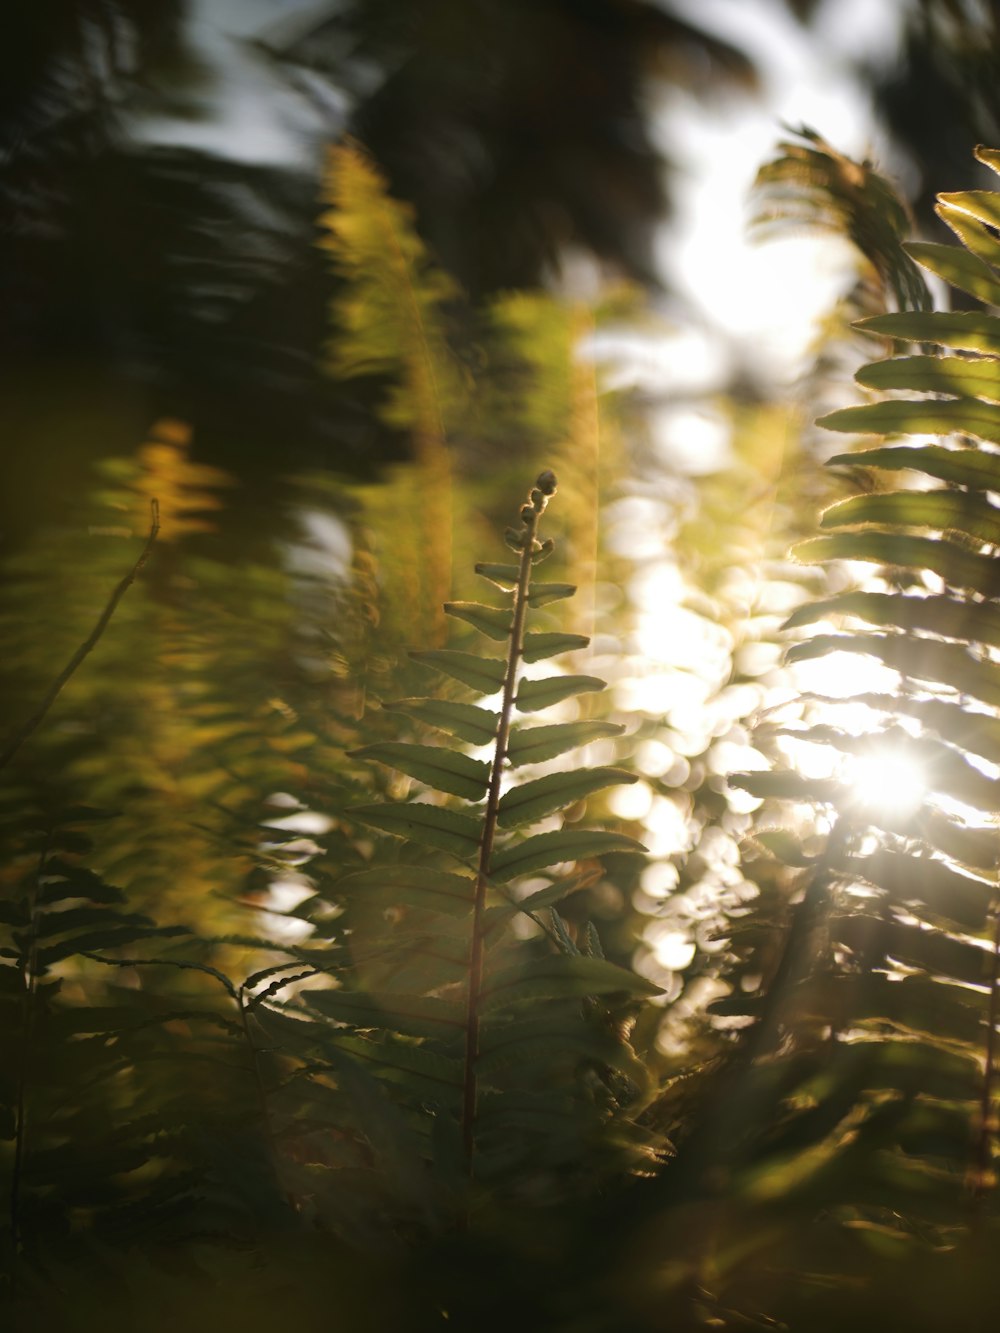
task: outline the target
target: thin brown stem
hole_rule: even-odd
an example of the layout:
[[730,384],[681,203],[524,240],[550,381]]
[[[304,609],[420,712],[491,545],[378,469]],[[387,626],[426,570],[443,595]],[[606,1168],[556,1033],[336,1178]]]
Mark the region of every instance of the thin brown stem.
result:
[[984,1197],[992,1180],[991,1158],[996,1127],[993,1109],[993,1090],[995,1078],[997,1023],[1000,1018],[1000,900],[994,900],[994,932],[983,1077],[980,1112],[980,1124],[972,1186],[974,1195],[978,1201]]
[[158,501],[154,498],[151,502],[151,528],[145,544],[136,562],[115,588],[89,636],[77,649],[50,687],[40,705],[15,732],[0,755],[0,769],[4,768],[41,723],[66,684],[99,641],[107,627],[120,601],[147,561],[160,529],[159,508]]
[[34,1033],[38,972],[38,949],[41,882],[51,847],[51,830],[45,836],[28,896],[28,941],[21,970],[22,986],[22,1005],[15,1115],[15,1139],[9,1202],[9,1212],[12,1254],[15,1268],[23,1247],[22,1210],[22,1189],[27,1143],[28,1095],[28,1072]]
[[522,511],[524,521],[523,542],[513,606],[513,619],[502,691],[502,699],[485,811],[476,882],[471,936],[466,1017],[462,1115],[461,1119],[463,1148],[470,1176],[473,1166],[478,1087],[476,1064],[479,1052],[480,1005],[485,955],[485,920],[486,898],[499,810],[500,794],[517,682],[517,674],[522,652],[533,556],[540,517],[545,507],[545,496],[536,490],[531,495],[539,497],[538,503],[526,505]]

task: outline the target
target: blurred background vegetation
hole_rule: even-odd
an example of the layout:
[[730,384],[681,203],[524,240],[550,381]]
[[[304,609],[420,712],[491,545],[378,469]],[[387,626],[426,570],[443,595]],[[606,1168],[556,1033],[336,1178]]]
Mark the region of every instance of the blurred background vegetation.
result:
[[[957,0],[674,2],[670,0],[339,0],[55,0],[17,9],[0,60],[0,355],[4,485],[0,499],[2,733],[28,717],[138,553],[156,496],[163,520],[154,555],[93,653],[1,777],[11,901],[40,846],[86,857],[135,915],[122,940],[163,928],[187,932],[184,981],[253,971],[257,939],[318,943],[315,896],[380,853],[344,812],[358,799],[407,793],[407,780],[371,772],[353,751],[401,733],[380,705],[423,693],[427,676],[407,650],[473,644],[443,622],[441,602],[473,595],[473,563],[495,558],[515,501],[543,466],[559,474],[554,573],[580,589],[557,626],[592,637],[579,666],[611,683],[579,716],[626,724],[626,741],[601,741],[600,762],[630,762],[640,782],[590,804],[591,813],[644,841],[650,857],[607,856],[560,909],[574,940],[594,922],[606,954],[664,988],[635,1038],[665,1094],[646,1117],[650,1143],[693,1141],[684,1169],[622,1195],[609,1191],[551,1241],[567,1288],[599,1273],[598,1296],[541,1294],[545,1222],[519,1237],[435,1239],[391,1259],[412,1309],[379,1289],[386,1230],[371,1229],[363,1264],[345,1239],[364,1211],[322,1217],[337,1246],[297,1247],[282,1226],[282,1188],[239,1142],[227,1162],[214,1107],[249,1096],[257,1061],[182,1093],[134,1052],[106,1075],[122,1094],[103,1133],[109,1143],[145,1098],[183,1123],[143,1257],[117,1250],[143,1181],[114,1169],[115,1227],[95,1228],[99,1261],[81,1310],[114,1289],[125,1322],[165,1297],[171,1263],[182,1267],[209,1329],[290,1299],[301,1327],[438,1328],[444,1291],[468,1326],[585,1329],[833,1327],[847,1309],[885,1327],[900,1283],[924,1261],[879,1214],[853,1218],[868,1243],[822,1267],[796,1226],[819,1215],[830,1246],[835,1205],[793,1198],[799,1150],[823,1141],[823,1073],[796,1068],[793,1093],[818,1122],[784,1121],[779,1154],[710,1212],[696,1186],[707,1149],[696,1130],[731,1135],[727,1098],[765,1127],[775,1089],[726,1063],[741,1017],[725,998],[757,987],[800,881],[748,838],[763,801],[726,778],[770,763],[752,724],[809,683],[782,663],[781,622],[809,598],[839,590],[844,573],[793,563],[786,553],[846,485],[822,470],[836,446],[811,423],[856,396],[849,377],[871,351],[851,321],[929,302],[923,280],[898,251],[901,235],[945,239],[933,196],[988,183],[972,145],[1000,142],[996,7]],[[76,1292],[71,1240],[98,1205],[66,1174],[37,1191],[36,1229],[60,1238],[47,1260],[56,1291]],[[177,982],[126,969],[112,985],[82,964],[63,989],[80,1003],[104,986],[143,991],[147,1021],[184,1040]],[[79,1134],[91,1142],[105,1102],[76,1094],[78,1123],[61,1124],[61,1087],[45,1089],[53,1171]],[[912,1328],[986,1318],[978,1254],[962,1253],[966,1305],[913,1305]],[[254,1272],[252,1216],[265,1209],[272,1262],[236,1310],[222,1296]],[[323,1324],[323,1265],[347,1291],[340,1324]],[[173,1224],[191,1179],[210,1179],[196,1223]],[[236,1240],[208,1261],[189,1240],[194,1225]],[[218,1021],[222,994],[190,1001],[192,1030]],[[95,1328],[67,1295],[46,1326]],[[775,1242],[741,1269],[743,1232],[759,1227]],[[755,260],[740,238],[750,220],[769,244]],[[82,1088],[89,1065],[81,1055],[60,1077]],[[804,856],[827,831],[810,813]],[[952,1241],[935,1231],[928,1249],[939,1263]]]

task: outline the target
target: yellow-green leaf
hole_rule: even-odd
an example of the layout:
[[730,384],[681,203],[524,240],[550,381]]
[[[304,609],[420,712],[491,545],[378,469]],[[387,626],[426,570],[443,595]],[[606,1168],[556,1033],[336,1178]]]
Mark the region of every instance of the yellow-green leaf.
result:
[[933,343],[1000,356],[1000,318],[980,311],[904,311],[870,317],[856,322],[855,327],[864,331],[887,337],[921,343]]
[[828,460],[827,466],[872,467],[887,470],[916,470],[944,481],[973,489],[1000,490],[1000,455],[977,449],[965,449],[936,445],[926,445],[915,447],[893,446],[852,453],[836,455]]
[[966,588],[990,597],[1000,594],[1000,562],[990,557],[978,555],[941,538],[928,538],[876,532],[849,532],[827,537],[814,538],[797,544],[792,551],[794,558],[802,563],[818,563],[837,559],[870,562],[919,570],[928,569],[936,573],[950,585]]
[[817,424],[833,431],[877,435],[962,433],[993,443],[1000,443],[1000,405],[985,403],[973,397],[945,400],[889,400],[878,403],[841,409],[819,418]]
[[919,596],[855,591],[814,602],[800,608],[789,617],[782,628],[793,629],[825,619],[832,615],[851,615],[876,626],[889,626],[908,632],[922,629],[944,637],[1000,645],[1000,608],[991,603],[962,600],[945,596]]
[[944,531],[961,532],[977,541],[994,545],[1000,544],[1000,511],[981,495],[951,490],[925,491],[908,490],[896,492],[858,495],[833,505],[824,512],[821,519],[821,527],[828,528],[866,524],[928,528]]
[[989,265],[976,256],[956,246],[927,242],[910,242],[903,247],[917,262],[952,285],[991,305],[1000,305],[1000,281]]
[[915,355],[887,359],[864,366],[856,373],[855,380],[867,387],[880,390],[909,390],[988,399],[995,402],[1000,401],[1000,361],[984,357],[955,357]]

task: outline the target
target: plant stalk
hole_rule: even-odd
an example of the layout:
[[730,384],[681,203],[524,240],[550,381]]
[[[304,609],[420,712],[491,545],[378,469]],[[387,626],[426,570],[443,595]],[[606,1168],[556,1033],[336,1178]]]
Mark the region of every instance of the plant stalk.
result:
[[502,699],[486,803],[475,890],[469,963],[461,1124],[463,1149],[469,1175],[473,1175],[474,1135],[478,1091],[476,1065],[479,1052],[480,1004],[485,958],[485,938],[484,921],[487,891],[499,809],[500,794],[517,682],[517,672],[522,652],[533,556],[538,525],[547,499],[543,494],[539,503],[526,506],[522,513],[524,520],[523,543],[513,607],[513,619],[505,674],[502,689]]

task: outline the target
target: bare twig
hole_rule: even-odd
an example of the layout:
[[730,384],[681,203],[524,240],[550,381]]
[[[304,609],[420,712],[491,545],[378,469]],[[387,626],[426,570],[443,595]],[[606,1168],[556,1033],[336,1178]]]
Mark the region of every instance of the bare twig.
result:
[[16,731],[0,755],[0,770],[6,766],[29,737],[34,733],[65,686],[89,653],[93,650],[105,631],[120,601],[147,561],[160,529],[159,505],[155,497],[151,502],[151,526],[147,540],[136,562],[115,588],[89,636],[77,649],[67,664],[52,684],[38,708]]

